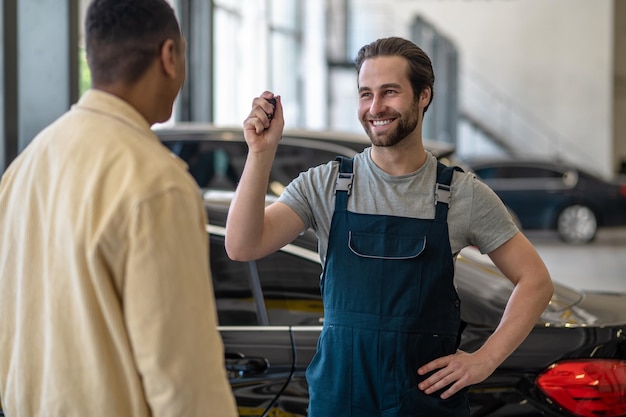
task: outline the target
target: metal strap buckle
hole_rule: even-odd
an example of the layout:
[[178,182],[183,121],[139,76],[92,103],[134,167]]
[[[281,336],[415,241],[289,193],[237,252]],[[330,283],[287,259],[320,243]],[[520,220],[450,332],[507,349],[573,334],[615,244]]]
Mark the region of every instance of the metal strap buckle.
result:
[[336,183],[335,193],[338,191],[346,191],[350,196],[353,179],[353,173],[343,173],[339,172],[338,175]]
[[436,184],[435,193],[435,205],[436,205],[440,202],[449,205],[451,196],[451,187],[447,185],[438,183]]

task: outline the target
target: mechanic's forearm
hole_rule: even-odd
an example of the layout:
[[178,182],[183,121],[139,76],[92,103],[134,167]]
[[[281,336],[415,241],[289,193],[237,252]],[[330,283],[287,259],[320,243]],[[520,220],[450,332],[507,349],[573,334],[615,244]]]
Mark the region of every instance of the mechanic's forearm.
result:
[[494,370],[520,345],[529,334],[549,302],[553,293],[553,285],[546,269],[534,272],[542,275],[540,279],[536,278],[527,282],[523,280],[516,286],[508,302],[499,326],[479,351],[492,361]]
[[226,226],[226,238],[225,245],[228,255],[234,260],[246,261],[259,258],[255,250],[259,247],[263,234],[265,201],[270,172],[274,158],[274,149],[261,152],[249,152],[242,175],[229,210]]

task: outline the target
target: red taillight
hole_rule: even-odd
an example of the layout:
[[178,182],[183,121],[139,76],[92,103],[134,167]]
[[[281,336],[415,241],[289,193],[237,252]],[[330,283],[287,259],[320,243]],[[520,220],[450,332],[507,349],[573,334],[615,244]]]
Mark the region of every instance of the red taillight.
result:
[[626,197],[626,185],[620,185],[620,193],[625,199]]
[[547,396],[574,415],[584,417],[617,417],[626,415],[626,361],[602,359],[586,359],[588,360],[565,361],[553,365],[538,377],[536,381],[537,385]]

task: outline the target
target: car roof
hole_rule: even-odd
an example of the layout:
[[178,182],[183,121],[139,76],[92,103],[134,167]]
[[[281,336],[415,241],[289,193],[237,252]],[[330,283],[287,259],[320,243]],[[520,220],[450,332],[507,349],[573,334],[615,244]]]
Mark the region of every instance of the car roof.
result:
[[[198,134],[219,135],[227,140],[238,141],[243,141],[243,128],[235,126],[220,126],[209,123],[197,122],[178,122],[172,125],[158,126],[153,128],[154,132],[165,142],[171,140],[180,140],[178,136],[182,134],[193,135]],[[283,138],[291,138],[301,140],[309,140],[317,142],[325,142],[346,147],[351,149],[355,152],[359,152],[371,145],[369,138],[363,133],[348,132],[342,131],[295,129],[285,129],[283,132]],[[424,144],[425,148],[438,158],[442,158],[447,157],[454,153],[455,149],[454,145],[446,143],[425,139]]]
[[549,158],[541,156],[519,156],[511,155],[509,156],[481,156],[467,157],[463,158],[463,162],[473,169],[479,169],[485,167],[497,166],[504,167],[531,167],[541,168],[564,171],[576,171],[581,174],[593,177],[600,178],[599,174],[577,165],[559,158]]
[[595,181],[613,183],[618,183],[618,180],[608,180],[602,177],[600,173],[592,171],[586,168],[582,168],[572,163],[564,161],[560,159],[549,159],[541,157],[512,157],[480,157],[464,158],[463,161],[471,170],[480,170],[484,168],[501,167],[512,167],[537,168],[562,172],[574,172],[580,177]]
[[539,157],[520,157],[508,156],[504,157],[490,156],[476,156],[472,157],[462,158],[469,166],[473,167],[497,165],[500,166],[532,166],[549,168],[553,168],[557,167],[560,168],[575,169],[575,167],[559,159],[551,159]]

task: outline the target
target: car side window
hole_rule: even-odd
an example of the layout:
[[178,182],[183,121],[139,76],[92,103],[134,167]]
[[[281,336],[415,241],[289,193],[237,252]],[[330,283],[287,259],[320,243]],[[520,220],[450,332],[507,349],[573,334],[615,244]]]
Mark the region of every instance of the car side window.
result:
[[257,261],[256,263],[270,325],[322,325],[323,307],[320,291],[320,282],[321,266],[317,263],[292,254],[279,251]]
[[555,178],[560,179],[563,175],[563,173],[558,171],[539,167],[511,166],[491,166],[489,167],[482,167],[475,169],[475,173],[482,179],[528,179]]
[[511,178],[555,178],[560,179],[563,175],[563,173],[558,171],[553,170],[539,167],[511,167],[510,172],[508,176]]
[[255,301],[250,284],[250,276],[248,263],[233,261],[227,256],[224,245],[224,236],[210,235],[210,259],[213,287],[215,295],[219,325],[259,325]]
[[234,190],[240,178],[247,150],[245,143],[224,141],[220,142],[214,141],[179,140],[164,142],[165,146],[187,163],[189,171],[201,188],[208,188],[226,190]]
[[[168,140],[163,142],[171,151],[187,163],[189,171],[202,189],[234,190],[242,174],[248,150],[245,141],[203,140],[181,139],[179,140]],[[326,163],[335,159],[338,153],[330,150],[306,146],[300,146],[284,143],[278,147],[271,171],[268,193],[279,195],[287,184],[301,173],[311,167]]]
[[496,173],[494,168],[477,168],[473,170],[477,176],[483,179],[490,179],[497,178]]
[[287,144],[282,144],[277,148],[276,155],[271,170],[270,177],[269,192],[276,195],[280,195],[285,186],[294,179],[301,173],[312,167],[324,164],[335,159],[338,153],[327,150],[303,146],[295,146]]

